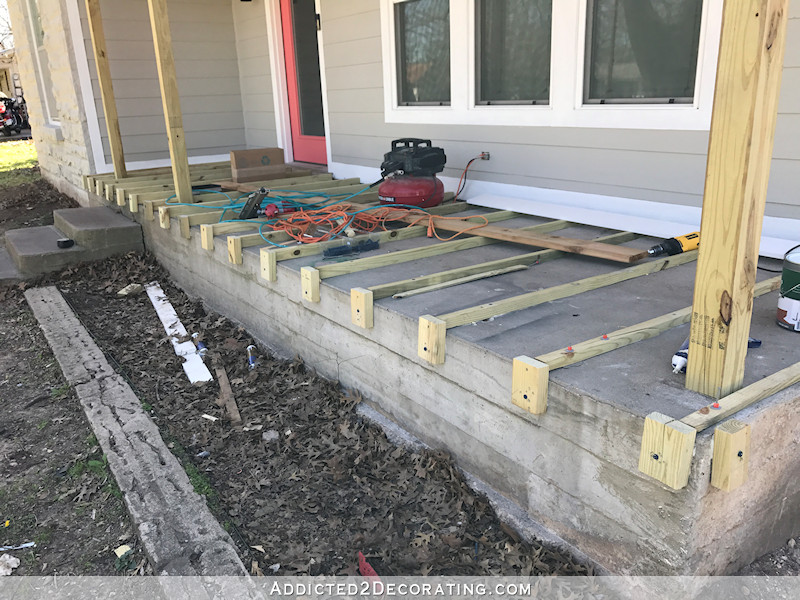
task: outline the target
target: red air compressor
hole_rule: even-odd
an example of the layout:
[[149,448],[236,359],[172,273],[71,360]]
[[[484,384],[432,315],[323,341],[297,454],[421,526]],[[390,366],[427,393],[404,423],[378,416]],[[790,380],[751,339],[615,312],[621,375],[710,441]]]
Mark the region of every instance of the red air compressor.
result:
[[443,171],[446,161],[444,149],[431,146],[431,141],[417,138],[405,138],[392,141],[392,150],[384,155],[384,160],[381,166],[381,174],[384,179],[378,189],[380,203],[386,205],[408,205],[423,208],[429,208],[441,204],[444,197],[444,184],[434,175]]

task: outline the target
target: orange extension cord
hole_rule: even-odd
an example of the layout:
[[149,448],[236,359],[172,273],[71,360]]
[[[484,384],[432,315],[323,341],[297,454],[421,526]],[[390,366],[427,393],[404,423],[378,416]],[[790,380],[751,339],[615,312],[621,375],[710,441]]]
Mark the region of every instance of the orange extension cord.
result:
[[[487,226],[489,220],[482,216],[467,217],[484,221],[446,238],[440,236],[436,231],[433,218],[464,221],[464,217],[444,217],[432,215],[419,209],[392,207],[378,207],[353,211],[353,206],[349,204],[338,204],[312,210],[300,210],[286,215],[268,226],[277,231],[283,231],[298,242],[305,243],[312,243],[324,241],[338,237],[348,226],[368,233],[378,230],[387,231],[387,223],[401,221],[409,217],[418,216],[414,220],[407,223],[408,227],[427,223],[428,237],[435,237],[441,241],[450,241],[463,234]],[[325,230],[324,234],[320,235],[320,229]]]

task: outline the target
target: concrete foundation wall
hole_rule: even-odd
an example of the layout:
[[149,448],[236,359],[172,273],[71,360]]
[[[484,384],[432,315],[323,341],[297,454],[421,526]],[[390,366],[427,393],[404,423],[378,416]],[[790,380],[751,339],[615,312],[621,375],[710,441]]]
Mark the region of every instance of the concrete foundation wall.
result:
[[375,305],[375,329],[362,331],[349,323],[349,295],[323,283],[320,304],[301,303],[299,272],[289,263],[279,263],[278,281],[271,285],[259,279],[257,252],[245,251],[243,267],[230,265],[222,242],[212,254],[201,249],[197,234],[190,241],[180,237],[176,225],[167,233],[154,222],[143,221],[147,244],[189,293],[204,299],[212,308],[242,323],[249,331],[283,355],[302,357],[309,366],[349,387],[360,390],[369,403],[432,446],[449,450],[463,468],[485,481],[526,510],[536,520],[613,572],[636,574],[716,574],[732,572],[797,533],[795,514],[800,508],[798,468],[782,457],[794,455],[800,443],[800,397],[790,390],[737,417],[753,425],[753,453],[750,482],[730,494],[710,487],[711,430],[698,434],[690,484],[681,491],[671,490],[637,471],[643,419],[552,381],[547,415],[535,417],[510,404],[511,361],[470,343],[449,335],[446,364],[434,367],[416,357],[417,322]]
[[[41,24],[46,42],[49,77],[42,79],[31,33],[27,3],[23,0],[9,0],[9,8],[14,34],[21,79],[27,82],[25,91],[30,121],[42,175],[62,191],[80,200],[86,200],[86,192],[82,189],[81,174],[93,172],[94,166],[91,156],[87,125],[78,85],[77,68],[74,57],[65,0],[50,0],[41,14]],[[48,109],[45,99],[45,81],[49,84],[51,91],[51,105]]]

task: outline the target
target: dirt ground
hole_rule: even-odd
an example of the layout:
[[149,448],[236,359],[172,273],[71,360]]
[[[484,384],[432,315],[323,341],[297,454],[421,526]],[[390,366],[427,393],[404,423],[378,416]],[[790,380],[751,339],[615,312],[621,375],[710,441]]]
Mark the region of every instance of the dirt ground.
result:
[[[498,519],[485,499],[471,491],[447,455],[435,452],[416,452],[391,445],[381,430],[360,418],[355,410],[361,398],[316,375],[299,361],[279,361],[260,348],[256,368],[249,370],[245,349],[255,341],[235,324],[186,297],[152,258],[131,255],[60,272],[40,281],[59,287],[116,369],[127,379],[198,490],[236,543],[243,561],[254,574],[355,574],[360,551],[380,575],[472,575],[585,574],[592,570],[550,547],[525,543]],[[0,531],[1,544],[38,542],[15,573],[145,573],[149,571],[114,484],[72,390],[67,387],[18,287],[0,291],[0,370],[0,460],[7,475],[0,484],[0,517],[12,525]],[[209,349],[208,365],[224,367],[244,422],[236,427],[216,401],[220,392],[216,382],[197,387],[189,384],[146,295],[119,297],[116,292],[129,283],[145,283],[158,280],[189,332],[199,332]],[[791,545],[748,566],[745,574],[800,574],[800,564]],[[30,219],[31,199],[19,193],[15,204],[0,194],[1,219],[7,214]],[[129,561],[116,565],[111,551],[123,542],[135,547]],[[57,197],[39,185],[33,189],[39,200]]]
[[[256,368],[249,370],[245,348],[255,342],[243,329],[187,298],[152,259],[129,257],[75,270],[58,281],[58,286],[107,354],[130,382],[175,454],[181,459],[197,491],[205,494],[211,509],[236,542],[244,562],[255,573],[327,575],[355,573],[358,552],[362,552],[381,575],[430,574],[477,575],[504,574],[581,574],[589,571],[568,556],[538,545],[528,546],[498,520],[485,499],[473,494],[447,455],[433,452],[412,452],[392,445],[379,428],[363,421],[355,411],[359,398],[311,372],[299,361],[285,362],[260,351]],[[244,423],[235,427],[216,401],[220,390],[216,382],[199,387],[189,384],[146,295],[121,298],[115,292],[129,283],[144,283],[158,279],[189,332],[200,332],[210,351],[206,362],[224,366]]]
[[[120,573],[147,572],[146,560],[140,550],[120,493],[74,393],[65,380],[32,314],[23,302],[19,288],[0,291],[0,459],[0,546],[18,546],[32,541],[36,547],[7,551],[22,563],[13,573],[20,575],[108,575]],[[0,190],[0,233],[18,227],[52,224],[52,209],[75,206],[74,202],[41,180],[30,184]],[[124,544],[132,546],[132,553],[119,562],[113,551]]]

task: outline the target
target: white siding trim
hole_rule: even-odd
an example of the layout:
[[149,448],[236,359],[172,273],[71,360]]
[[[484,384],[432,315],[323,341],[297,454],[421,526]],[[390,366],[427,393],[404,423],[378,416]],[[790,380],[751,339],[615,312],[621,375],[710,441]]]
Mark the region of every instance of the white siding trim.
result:
[[[326,163],[330,164],[332,160],[331,134],[327,94],[327,85],[324,52],[324,43],[323,39],[324,25],[324,20],[321,28],[317,33],[318,50],[322,99],[323,120],[326,146]],[[318,15],[322,15],[321,6],[321,0],[315,0],[315,10]]]
[[86,49],[83,34],[78,4],[81,0],[67,0],[66,4],[71,38],[74,51],[84,112],[86,119],[90,145],[89,154],[93,159],[95,172],[99,173],[109,169],[113,169],[113,165],[106,165],[105,160],[99,123],[99,116],[96,109],[93,93]]
[[285,61],[280,10],[280,0],[265,0],[268,38],[270,43],[269,52],[277,139],[278,145],[284,149],[285,159],[288,163],[294,160],[289,112],[287,75],[285,69]]
[[[587,0],[554,0],[553,7],[551,70],[551,103],[547,106],[484,106],[475,104],[475,51],[473,42],[475,30],[475,0],[459,0],[450,2],[451,50],[451,105],[438,107],[420,106],[398,106],[397,95],[395,38],[393,6],[400,0],[380,0],[385,119],[390,123],[577,127],[670,130],[708,130],[710,126],[718,49],[721,30],[723,0],[704,1],[699,46],[695,101],[690,105],[584,105],[582,95]],[[460,36],[456,32],[468,32]]]
[[[695,207],[586,193],[479,181],[469,181],[465,196],[470,203],[491,208],[509,210],[556,219],[566,219],[591,225],[629,231],[652,236],[666,238],[700,229],[701,208]],[[798,220],[764,216],[760,255],[773,258],[781,258],[788,249],[800,242],[800,228]],[[336,178],[360,177],[365,184],[375,181],[380,177],[380,169],[343,163],[330,163],[329,168]],[[454,191],[458,182],[456,178],[439,176],[448,191]],[[613,207],[613,210],[598,210],[597,207]]]

